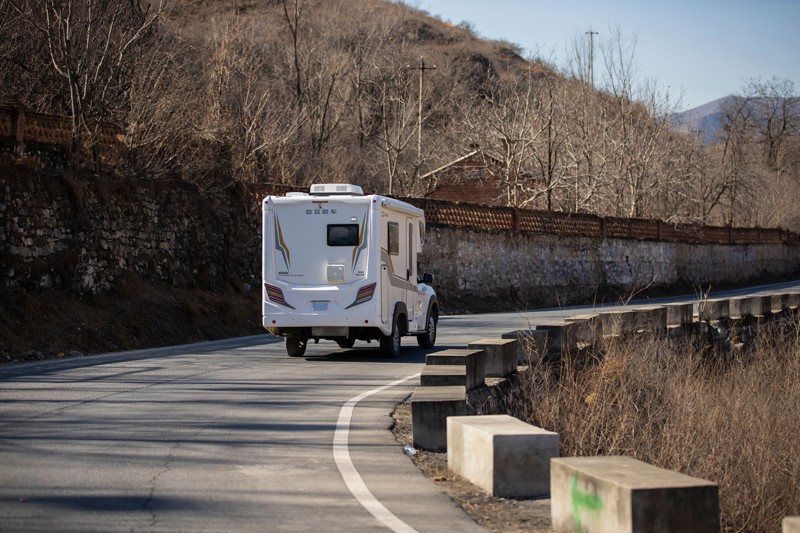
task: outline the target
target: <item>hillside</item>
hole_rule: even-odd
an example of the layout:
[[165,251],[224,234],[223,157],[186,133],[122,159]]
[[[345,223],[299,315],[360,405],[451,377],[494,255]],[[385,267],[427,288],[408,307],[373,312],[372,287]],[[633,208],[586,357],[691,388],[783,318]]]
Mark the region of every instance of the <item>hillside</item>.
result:
[[[221,190],[235,183],[275,183],[305,186],[315,181],[353,182],[370,191],[407,196],[427,197],[443,182],[452,190],[464,186],[477,192],[475,201],[549,210],[653,218],[673,223],[781,226],[794,229],[800,197],[798,186],[800,116],[787,111],[786,130],[763,130],[755,120],[737,125],[736,148],[721,151],[697,145],[697,136],[672,130],[673,99],[656,85],[629,75],[615,79],[634,54],[620,33],[618,47],[604,47],[594,87],[571,67],[562,69],[537,58],[523,58],[514,44],[479,39],[467,28],[446,23],[404,3],[375,0],[287,0],[216,2],[205,0],[173,0],[160,13],[158,1],[142,12],[136,3],[111,3],[96,11],[52,5],[49,19],[36,1],[0,3],[0,57],[14,58],[3,63],[0,101],[13,101],[32,111],[70,116],[73,124],[70,165],[102,165],[97,146],[102,124],[110,122],[124,132],[124,160],[108,162],[123,174],[144,178],[174,174],[204,190]],[[794,87],[772,80],[757,87],[756,95],[789,97]],[[433,171],[473,153],[480,166],[444,175]],[[107,45],[78,49],[54,38],[69,27],[77,41]],[[690,120],[690,129],[715,129],[700,118]],[[491,197],[480,194],[487,183]]]

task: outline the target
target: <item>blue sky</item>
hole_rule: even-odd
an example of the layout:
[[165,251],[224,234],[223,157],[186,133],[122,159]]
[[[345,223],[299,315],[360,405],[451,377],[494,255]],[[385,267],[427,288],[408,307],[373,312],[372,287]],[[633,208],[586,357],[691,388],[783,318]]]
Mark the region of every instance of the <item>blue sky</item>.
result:
[[640,78],[654,78],[662,88],[668,88],[672,97],[683,96],[682,110],[695,107],[726,95],[743,91],[747,78],[787,78],[794,82],[796,94],[800,92],[800,0],[674,0],[670,1],[638,0],[416,0],[408,3],[454,24],[468,21],[481,37],[505,40],[520,45],[527,55],[533,50],[562,67],[568,41],[590,29],[600,32],[594,39],[609,38],[612,28],[619,27],[626,36],[637,35],[636,63]]

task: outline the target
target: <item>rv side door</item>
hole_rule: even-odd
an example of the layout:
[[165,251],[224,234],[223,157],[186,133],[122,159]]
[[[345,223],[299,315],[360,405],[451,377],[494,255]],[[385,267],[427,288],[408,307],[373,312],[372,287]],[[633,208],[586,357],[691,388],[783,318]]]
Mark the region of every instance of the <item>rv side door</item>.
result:
[[417,317],[415,312],[416,308],[417,284],[417,249],[415,235],[415,223],[410,217],[406,217],[406,237],[405,241],[406,249],[406,279],[410,285],[405,292],[405,302],[408,313],[409,331],[416,331],[418,328],[416,323]]

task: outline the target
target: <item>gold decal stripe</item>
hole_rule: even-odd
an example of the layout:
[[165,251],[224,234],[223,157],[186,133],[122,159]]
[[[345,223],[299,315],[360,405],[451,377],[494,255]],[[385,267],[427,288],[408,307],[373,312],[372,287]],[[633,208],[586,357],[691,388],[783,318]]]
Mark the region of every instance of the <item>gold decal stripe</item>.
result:
[[355,246],[352,253],[352,260],[351,258],[353,272],[355,270],[356,264],[356,254],[362,250],[365,246],[364,242],[366,229],[366,222],[367,214],[365,214],[362,221],[362,225],[358,245]]
[[287,266],[290,266],[291,261],[290,256],[290,252],[283,238],[281,226],[276,214],[276,220],[278,232],[279,242],[282,248],[286,255],[287,259]]

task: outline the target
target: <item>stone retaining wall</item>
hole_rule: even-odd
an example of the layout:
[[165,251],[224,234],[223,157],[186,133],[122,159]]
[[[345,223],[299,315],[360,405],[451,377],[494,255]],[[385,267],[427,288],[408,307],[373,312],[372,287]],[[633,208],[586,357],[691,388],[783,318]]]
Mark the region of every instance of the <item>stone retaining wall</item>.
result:
[[95,294],[109,289],[120,274],[132,272],[145,279],[154,279],[185,287],[216,288],[229,281],[260,288],[260,241],[259,204],[249,199],[239,188],[204,196],[178,179],[150,180],[115,180],[111,178],[48,176],[40,175],[33,179],[19,168],[0,174],[0,286],[11,288],[20,287],[30,291],[53,288],[60,288],[83,294]]
[[699,244],[606,238],[570,237],[542,234],[482,231],[448,227],[428,227],[424,252],[419,269],[436,275],[435,285],[445,309],[483,310],[538,307],[600,300],[607,292],[626,293],[650,287],[666,287],[680,283],[702,286],[744,282],[763,275],[784,276],[797,272],[800,267],[800,247],[783,244]]
[[[109,289],[117,277],[128,272],[185,287],[213,288],[230,281],[250,290],[260,290],[260,201],[264,191],[256,193],[242,186],[206,195],[178,179],[140,180],[52,175],[7,163],[0,171],[0,287],[34,290],[62,288],[84,294],[95,294]],[[698,244],[481,230],[431,224],[428,230],[419,269],[436,274],[435,285],[445,312],[522,308],[593,300],[602,290],[630,291],[653,285],[668,286],[679,282],[701,284],[745,281],[763,274],[790,275],[800,267],[800,246],[783,243],[761,244]]]

